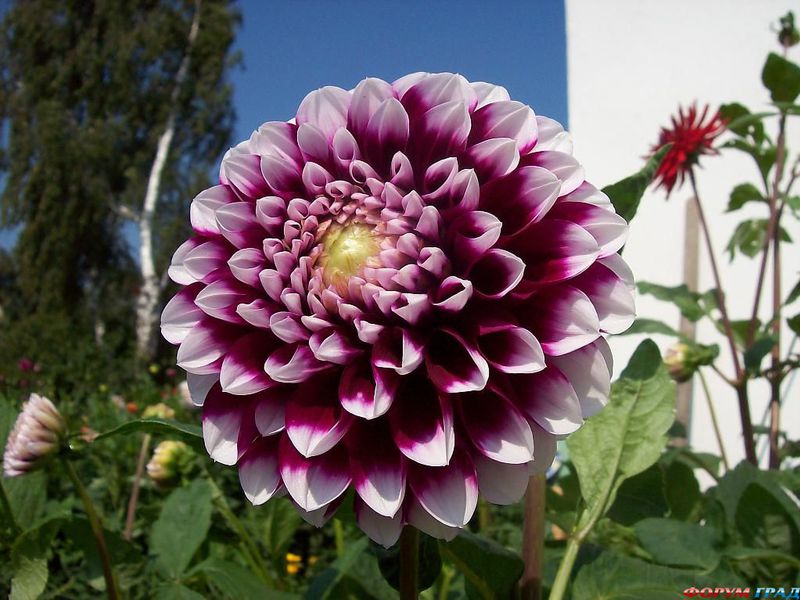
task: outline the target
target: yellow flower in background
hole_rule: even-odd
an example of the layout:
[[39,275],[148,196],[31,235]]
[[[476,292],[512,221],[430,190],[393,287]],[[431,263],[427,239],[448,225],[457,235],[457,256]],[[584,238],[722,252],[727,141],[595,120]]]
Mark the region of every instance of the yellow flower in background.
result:
[[163,403],[158,403],[153,405],[152,405],[145,408],[142,414],[142,418],[149,419],[149,418],[168,419],[173,419],[175,416],[175,410]]

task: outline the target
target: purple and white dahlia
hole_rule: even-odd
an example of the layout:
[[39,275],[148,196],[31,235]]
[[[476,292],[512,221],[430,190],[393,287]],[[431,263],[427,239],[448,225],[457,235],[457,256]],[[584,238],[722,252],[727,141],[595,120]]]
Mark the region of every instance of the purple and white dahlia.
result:
[[319,526],[331,516],[349,487],[354,487],[357,522],[372,539],[387,546],[394,543],[406,523],[437,537],[450,538],[471,519],[480,492],[490,503],[509,504],[521,498],[531,471],[548,468],[558,438],[574,431],[607,401],[612,359],[602,334],[626,330],[634,316],[631,272],[617,253],[628,230],[605,195],[584,180],[583,169],[571,154],[571,141],[559,124],[510,99],[504,88],[446,73],[414,73],[391,83],[370,77],[350,91],[331,86],[314,91],[303,100],[292,122],[267,122],[223,158],[219,184],[199,194],[190,207],[194,236],[176,250],[169,273],[183,288],[163,310],[162,333],[169,342],[179,345],[177,363],[186,370],[193,401],[203,407],[203,432],[209,455],[222,464],[237,465],[244,493],[255,505],[286,492],[307,520]]

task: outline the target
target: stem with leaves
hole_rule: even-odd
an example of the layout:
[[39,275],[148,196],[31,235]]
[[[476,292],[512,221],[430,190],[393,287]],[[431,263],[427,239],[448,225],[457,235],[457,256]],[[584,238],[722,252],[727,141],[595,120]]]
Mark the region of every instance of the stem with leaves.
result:
[[720,312],[723,330],[731,352],[736,379],[734,387],[737,394],[746,459],[752,464],[756,466],[757,460],[752,422],[747,391],[747,374],[741,363],[726,305],[724,293],[709,228],[702,205],[693,169],[689,169],[689,178],[697,208],[698,215],[715,283],[717,300]]

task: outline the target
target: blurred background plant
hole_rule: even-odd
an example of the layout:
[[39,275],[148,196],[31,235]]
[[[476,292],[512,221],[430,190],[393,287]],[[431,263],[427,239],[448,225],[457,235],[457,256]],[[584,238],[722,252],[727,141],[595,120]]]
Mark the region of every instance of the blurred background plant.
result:
[[[68,471],[74,469],[100,519],[107,552],[125,598],[397,598],[397,552],[372,545],[356,528],[349,497],[331,524],[320,530],[304,522],[285,497],[254,509],[242,496],[233,470],[217,468],[206,459],[196,413],[169,349],[159,343],[152,325],[164,290],[167,257],[186,233],[189,200],[204,187],[230,137],[233,118],[228,72],[238,61],[232,45],[240,16],[227,0],[86,3],[30,0],[11,4],[2,22],[0,100],[4,186],[0,202],[1,223],[21,228],[14,252],[0,251],[0,442],[4,446],[24,400],[34,392],[50,397],[67,422],[68,444],[46,469],[0,481],[0,593],[15,598],[85,598],[109,591],[87,510]],[[763,266],[757,290],[776,292],[771,320],[739,320],[724,313],[724,290],[706,292],[641,282],[638,291],[672,303],[690,320],[710,319],[727,337],[736,357],[731,373],[714,346],[683,336],[661,321],[642,317],[630,332],[675,335],[678,344],[663,360],[654,344],[644,341],[614,386],[610,405],[563,445],[547,482],[546,530],[541,587],[554,598],[673,597],[688,587],[800,586],[799,446],[780,427],[781,383],[797,369],[800,315],[793,315],[800,289],[765,279]],[[778,52],[767,57],[762,78],[774,101],[767,111],[753,113],[738,103],[722,106],[712,130],[695,113],[680,130],[702,134],[677,163],[663,161],[682,141],[677,134],[635,175],[605,189],[621,215],[633,220],[644,188],[654,180],[664,182],[666,164],[680,170],[692,186],[697,160],[724,160],[726,151],[742,151],[754,158],[758,183],[735,186],[727,210],[735,211],[750,202],[764,206],[765,218],[738,226],[729,247],[731,255],[770,260],[788,240],[780,220],[799,217],[800,201],[793,187],[800,171],[785,134],[785,122],[799,115],[800,68],[787,57],[799,34],[789,13],[778,24]],[[482,502],[470,529],[448,544],[421,536],[420,579],[423,598],[513,598],[522,569],[523,506],[496,507]],[[764,378],[771,386],[773,417],[765,431],[742,420],[745,449],[760,435],[770,439],[769,471],[747,461],[732,466],[725,455],[693,452],[674,423],[675,383],[698,378],[704,388],[706,371],[721,372],[736,391],[742,416],[749,412],[748,382]],[[776,332],[786,324],[796,340],[782,347]]]

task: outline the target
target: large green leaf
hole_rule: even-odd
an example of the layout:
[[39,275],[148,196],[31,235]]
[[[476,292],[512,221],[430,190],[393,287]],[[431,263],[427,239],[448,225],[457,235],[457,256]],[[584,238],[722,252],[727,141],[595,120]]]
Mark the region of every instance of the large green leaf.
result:
[[[768,223],[768,219],[750,219],[739,223],[735,229],[726,247],[731,261],[734,257],[737,249],[743,254],[751,258],[755,257],[763,250],[767,233]],[[786,230],[780,226],[778,234],[781,241],[791,242],[791,238]]]
[[665,494],[671,517],[678,519],[687,520],[699,512],[702,496],[697,478],[695,477],[693,468],[677,457],[665,464],[662,458],[662,466],[664,470]]
[[236,563],[212,557],[199,564],[191,570],[191,574],[202,573],[213,588],[217,590],[216,597],[234,600],[260,600],[264,598],[274,598],[278,600],[296,598],[298,597],[290,594],[282,594],[268,588],[265,583],[249,571]]
[[669,287],[640,280],[637,284],[638,291],[643,294],[648,294],[660,300],[673,303],[680,311],[682,315],[693,322],[697,321],[716,307],[716,295],[714,289],[701,294],[690,290],[685,284]]
[[744,183],[736,186],[731,192],[728,206],[726,212],[731,212],[739,209],[747,203],[750,202],[766,202],[759,190],[752,183]]
[[710,570],[716,567],[720,560],[718,533],[710,527],[668,519],[659,519],[655,518],[642,520],[634,526],[635,533],[644,548],[658,564],[676,567],[693,567]]
[[154,597],[154,600],[205,600],[202,595],[181,584],[173,583],[158,588]]
[[650,517],[663,517],[669,509],[665,495],[665,486],[663,470],[659,464],[655,464],[641,473],[627,479],[621,484],[615,499],[608,512],[608,517],[623,525],[631,525],[643,519]]
[[199,450],[204,450],[202,431],[199,425],[191,423],[182,423],[169,420],[153,418],[154,419],[140,419],[127,422],[113,429],[102,433],[95,438],[95,442],[114,436],[140,433],[163,434],[179,438]]
[[630,223],[638,209],[643,194],[652,181],[662,160],[671,147],[667,145],[660,149],[649,159],[642,169],[635,174],[603,188],[603,192],[608,195],[617,213]]
[[767,89],[770,91],[771,97],[774,102],[793,102],[800,93],[800,66],[774,53],[770,53],[762,71],[762,81]]
[[602,411],[588,420],[583,427],[571,436],[567,442],[571,458],[578,472],[588,521],[597,520],[611,505],[623,481],[645,470],[657,461],[667,440],[666,433],[674,419],[675,403],[675,386],[664,367],[658,347],[650,340],[645,340],[638,347],[621,377],[612,387],[610,402]]
[[11,549],[11,570],[13,574],[11,589],[10,600],[34,600],[44,591],[48,578],[47,561],[53,539],[65,521],[63,515],[52,518],[47,518],[21,534],[14,543]]
[[645,334],[658,334],[678,337],[682,337],[680,333],[672,327],[658,320],[643,318],[637,318],[634,322],[622,335]]
[[777,113],[771,112],[765,112],[753,114],[743,105],[738,103],[723,104],[720,108],[720,116],[727,121],[727,126],[728,130],[739,136],[744,137],[751,136],[756,143],[761,143],[764,139],[764,130],[763,119],[767,117],[772,116]]
[[44,557],[38,556],[21,556],[18,560],[14,568],[14,573],[11,584],[11,592],[8,600],[36,600],[44,590],[46,586],[48,578],[48,572],[47,561]]
[[337,600],[341,598],[357,598],[365,600],[392,600],[398,597],[397,592],[385,582],[378,569],[377,560],[371,553],[367,552],[368,546],[368,540],[365,536],[348,544],[343,555],[338,558],[326,569],[313,579],[305,596],[306,600]]
[[194,481],[188,486],[174,490],[164,503],[160,515],[153,525],[150,537],[150,551],[155,555],[158,568],[169,577],[177,578],[185,571],[196,551],[205,539],[210,526],[212,509],[212,489],[206,480],[199,479]]
[[464,575],[468,584],[468,596],[481,598],[486,600],[509,597],[522,573],[524,565],[521,559],[516,554],[490,539],[464,530],[453,540],[447,543],[441,542],[440,547],[442,555],[456,566]]

